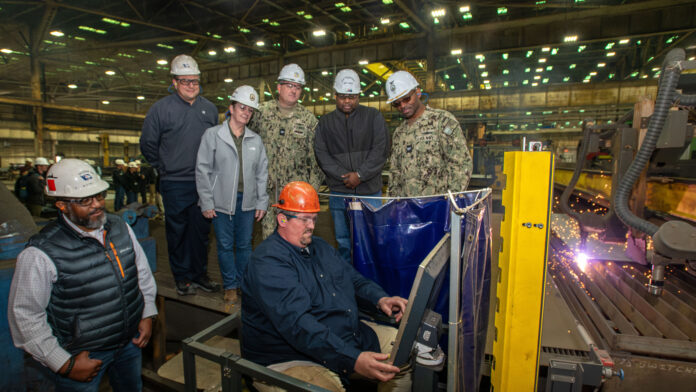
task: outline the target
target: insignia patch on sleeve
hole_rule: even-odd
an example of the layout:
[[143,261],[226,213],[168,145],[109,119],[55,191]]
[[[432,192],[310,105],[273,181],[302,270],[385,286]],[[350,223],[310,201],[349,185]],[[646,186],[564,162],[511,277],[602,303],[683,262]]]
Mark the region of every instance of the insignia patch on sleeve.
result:
[[453,130],[453,129],[448,126],[448,127],[445,128],[443,132],[447,135],[448,135],[448,136],[452,134]]

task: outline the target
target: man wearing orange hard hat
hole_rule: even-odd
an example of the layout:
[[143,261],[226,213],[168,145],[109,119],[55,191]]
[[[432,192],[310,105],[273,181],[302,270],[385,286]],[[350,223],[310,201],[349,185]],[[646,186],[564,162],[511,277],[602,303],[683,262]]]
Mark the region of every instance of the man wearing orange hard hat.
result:
[[[276,230],[256,248],[247,267],[242,286],[242,356],[249,360],[333,391],[342,391],[350,376],[355,374],[380,381],[380,391],[411,390],[411,374],[385,362],[398,332],[395,328],[358,320],[358,302],[369,303],[399,321],[406,307],[406,298],[391,297],[376,283],[364,277],[338,255],[338,251],[321,238],[312,236],[320,209],[318,195],[310,184],[300,181],[287,183],[282,190],[277,203]],[[263,392],[269,386],[258,382],[254,386]]]

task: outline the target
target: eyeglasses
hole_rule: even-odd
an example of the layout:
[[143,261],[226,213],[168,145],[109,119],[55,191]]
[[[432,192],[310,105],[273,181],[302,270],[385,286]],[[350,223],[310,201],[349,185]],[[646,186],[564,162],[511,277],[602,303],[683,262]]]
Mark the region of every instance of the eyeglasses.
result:
[[65,201],[70,203],[77,204],[78,204],[83,207],[89,207],[93,202],[95,200],[99,202],[104,201],[106,197],[108,191],[104,191],[99,193],[92,196],[87,197],[78,199],[65,199]]
[[311,223],[316,224],[318,216],[316,216],[316,215],[312,217],[308,216],[300,216],[289,214],[283,212],[284,215],[291,219],[294,218],[303,221],[304,224],[307,225],[311,222]]
[[302,85],[296,83],[292,83],[284,82],[285,83],[280,83],[281,86],[284,86],[288,88],[296,90],[300,90],[302,89]]
[[254,112],[254,108],[253,107],[242,104],[239,104],[235,106],[239,107],[237,108],[243,112],[253,113]]
[[176,78],[175,80],[184,86],[199,86],[200,84],[200,80],[198,79],[182,79]]
[[356,100],[358,99],[358,95],[356,94],[336,94],[336,99],[345,100]]
[[410,103],[412,99],[416,92],[414,89],[412,92],[405,97],[392,102],[391,104],[394,108],[398,108],[403,105],[401,104],[406,104]]

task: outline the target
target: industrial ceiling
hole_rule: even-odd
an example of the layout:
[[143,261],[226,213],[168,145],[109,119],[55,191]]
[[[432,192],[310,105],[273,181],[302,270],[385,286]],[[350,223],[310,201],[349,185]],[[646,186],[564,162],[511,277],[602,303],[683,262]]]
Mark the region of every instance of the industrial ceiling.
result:
[[694,1],[664,0],[633,1],[553,0],[501,2],[481,1],[346,0],[342,1],[274,0],[197,1],[189,0],[134,1],[130,0],[0,1],[0,103],[18,105],[53,104],[58,109],[68,106],[142,115],[152,103],[166,94],[171,81],[167,65],[176,54],[185,53],[195,56],[202,70],[203,95],[223,108],[233,89],[244,82],[271,96],[276,75],[283,63],[296,62],[306,70],[308,81],[302,100],[307,105],[329,100],[334,73],[345,66],[360,71],[366,101],[384,99],[382,83],[391,71],[406,68],[416,74],[425,90],[433,94],[474,94],[489,91],[549,89],[555,86],[629,82],[655,84],[664,54],[673,47],[686,48],[688,58],[696,57],[696,5]]

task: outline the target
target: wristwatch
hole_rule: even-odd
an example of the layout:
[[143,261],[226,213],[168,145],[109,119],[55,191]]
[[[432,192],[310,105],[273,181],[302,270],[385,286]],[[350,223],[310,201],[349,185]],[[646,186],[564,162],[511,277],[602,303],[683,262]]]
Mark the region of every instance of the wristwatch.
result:
[[358,178],[361,179],[361,176],[359,172],[357,171],[355,172]]

